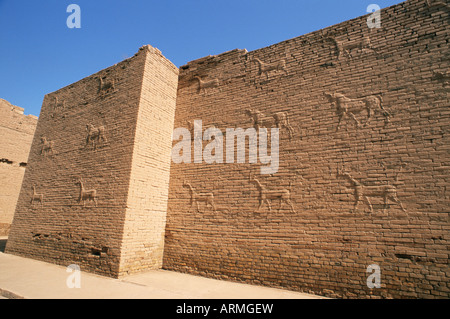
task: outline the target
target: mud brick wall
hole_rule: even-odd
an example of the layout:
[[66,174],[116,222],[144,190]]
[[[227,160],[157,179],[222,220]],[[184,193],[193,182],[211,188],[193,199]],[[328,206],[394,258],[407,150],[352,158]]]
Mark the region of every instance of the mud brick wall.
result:
[[[145,46],[133,57],[55,92],[45,96],[36,132],[31,149],[29,165],[24,180],[6,249],[6,252],[64,265],[77,264],[84,270],[115,277],[127,272],[129,260],[133,261],[135,251],[140,254],[142,246],[132,247],[135,237],[148,232],[148,228],[155,229],[155,225],[137,225],[134,220],[143,210],[142,203],[153,204],[160,198],[153,200],[152,192],[142,193],[137,189],[139,169],[155,147],[163,148],[166,143],[170,149],[170,136],[165,142],[163,136],[143,135],[142,130],[148,125],[158,127],[163,118],[159,109],[153,112],[154,103],[150,101],[159,91],[162,79],[165,84],[168,80],[161,74],[165,69],[157,64],[166,62],[158,50]],[[145,249],[150,250],[156,247],[150,240],[146,240]],[[158,99],[162,100],[169,88],[158,93]],[[121,261],[122,243],[128,249]],[[142,267],[149,267],[147,263],[145,254]],[[173,120],[167,124],[172,127]],[[148,119],[151,123],[143,124]]]
[[7,235],[12,221],[28,159],[29,152],[37,123],[37,117],[30,115],[23,115],[24,109],[13,105],[5,100],[0,99],[0,236]]
[[[263,126],[274,127],[276,113],[286,114],[289,122],[280,129],[280,167],[277,174],[259,175],[260,164],[233,164],[172,164],[163,268],[172,270],[315,293],[331,297],[438,298],[449,297],[449,182],[450,174],[449,32],[449,12],[444,5],[428,6],[426,1],[412,0],[381,10],[382,28],[368,30],[365,16],[252,52],[237,50],[191,62],[180,68],[175,127],[188,127],[193,120],[203,120],[203,129],[214,126],[225,132],[226,128],[253,127],[246,110],[264,113]],[[269,191],[277,190],[289,193],[293,208],[286,202],[272,201],[271,212],[266,202],[258,209],[263,194],[254,178]],[[381,271],[381,289],[369,289],[366,284],[368,265],[378,264]],[[216,210],[204,202],[192,205],[188,182],[197,194],[212,193]]]

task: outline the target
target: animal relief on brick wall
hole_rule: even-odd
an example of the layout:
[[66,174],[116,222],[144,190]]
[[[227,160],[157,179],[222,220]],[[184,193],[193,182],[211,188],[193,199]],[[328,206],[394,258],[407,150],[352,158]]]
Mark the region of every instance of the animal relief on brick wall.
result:
[[[259,204],[257,212],[260,212],[264,205],[267,204],[270,213],[272,211],[272,207],[271,202],[275,200],[279,201],[279,206],[278,213],[280,212],[284,203],[290,207],[292,213],[296,213],[291,199],[291,189],[272,190],[268,189],[256,178],[250,176],[250,182],[255,184],[257,186],[259,194]],[[292,185],[290,182],[290,189]]]
[[87,124],[86,127],[87,134],[85,142],[85,148],[86,148],[91,145],[94,150],[96,150],[98,145],[105,145],[103,144],[107,142],[106,134],[106,130],[104,126],[95,127],[95,126],[91,124]]
[[201,93],[206,94],[209,90],[218,89],[220,85],[220,83],[218,79],[214,79],[206,81],[203,80],[198,76],[193,77],[198,81],[198,93]]
[[[399,205],[402,211],[406,213],[406,211],[398,197],[397,192],[397,187],[393,185],[388,184],[372,186],[367,186],[358,181],[349,173],[344,171],[343,168],[338,168],[337,174],[337,178],[345,179],[349,182],[355,199],[354,203],[353,212],[356,212],[358,207],[359,203],[363,201],[367,204],[369,208],[371,213],[373,213],[373,207],[371,202],[369,198],[378,198],[383,200],[384,204],[383,213],[388,207],[389,200]],[[396,180],[398,183],[398,175],[400,172],[397,175]]]
[[[329,101],[336,109],[339,119],[336,131],[340,129],[343,120],[349,116],[355,123],[357,128],[368,125],[372,117],[376,113],[381,113],[385,118],[385,123],[389,123],[391,115],[383,106],[383,101],[381,95],[372,95],[355,99],[349,98],[344,95],[340,93],[325,93],[325,95]],[[367,112],[367,118],[362,125],[359,119],[355,116],[357,115],[363,112],[363,111]]]
[[289,124],[289,117],[287,112],[278,112],[273,115],[273,117],[268,117],[263,113],[257,110],[253,109],[248,109],[244,111],[250,118],[251,123],[257,132],[260,128],[269,127],[275,125],[279,130],[286,129],[289,135],[289,139],[292,139],[294,136],[294,131],[293,127]]
[[35,204],[38,203],[43,207],[44,201],[44,195],[41,193],[37,193],[35,184],[34,186],[33,184],[33,192],[31,200],[31,205],[34,207]]
[[114,77],[110,79],[109,79],[105,76],[100,76],[99,79],[99,91],[98,89],[99,94],[101,97],[105,97],[108,94],[116,92],[116,80]]
[[41,140],[41,148],[40,155],[43,155],[44,157],[48,155],[53,155],[54,153],[54,141],[49,141],[46,137],[42,137]]
[[266,63],[257,58],[253,58],[253,61],[257,63],[258,65],[258,76],[263,76],[261,75],[265,74],[266,78],[269,79],[269,73],[273,72],[273,71],[277,72],[282,71],[286,75],[288,75],[288,72],[286,68],[286,62],[285,60],[281,60],[276,62],[270,63]]
[[80,190],[78,200],[79,203],[83,203],[83,207],[87,206],[86,205],[86,201],[94,202],[96,208],[98,203],[97,200],[97,191],[93,189],[86,189],[82,180],[80,178],[75,184],[80,186]]
[[191,198],[190,200],[191,206],[191,208],[197,207],[197,211],[200,212],[200,208],[199,204],[200,202],[205,203],[206,206],[210,206],[213,210],[213,212],[216,212],[216,208],[214,202],[214,195],[212,192],[208,193],[197,193],[190,183],[185,182],[183,183],[183,187],[187,187],[189,190]]
[[354,54],[357,53],[360,55],[366,53],[373,53],[378,54],[377,50],[372,46],[371,41],[369,36],[363,36],[361,39],[345,41],[343,40],[339,40],[334,36],[326,36],[323,40],[328,40],[332,42],[336,47],[338,60],[341,60],[344,56],[349,59],[352,59]]

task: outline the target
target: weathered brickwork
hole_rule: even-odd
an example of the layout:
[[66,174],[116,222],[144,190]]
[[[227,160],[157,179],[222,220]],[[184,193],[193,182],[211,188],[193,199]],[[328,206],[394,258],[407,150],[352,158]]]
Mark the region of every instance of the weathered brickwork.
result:
[[162,264],[170,172],[172,137],[175,113],[178,78],[178,69],[161,55],[158,50],[154,50],[154,54],[149,54],[145,62],[139,110],[129,188],[126,216],[124,224],[121,261],[121,273],[132,273],[148,269],[162,268]]
[[[65,265],[78,264],[85,270],[116,277],[126,273],[138,259],[146,267],[156,265],[153,255],[162,255],[161,237],[163,238],[165,214],[161,214],[168,200],[157,194],[143,199],[146,193],[159,188],[158,183],[168,184],[168,173],[160,180],[152,179],[153,184],[140,188],[141,182],[149,177],[138,174],[157,173],[159,169],[168,171],[170,156],[165,149],[171,148],[171,135],[166,133],[172,129],[178,71],[156,50],[146,45],[133,57],[71,85],[45,96],[30,154],[30,163],[26,172],[6,251],[12,253]],[[155,168],[142,167],[148,159],[166,154],[167,159]],[[143,214],[152,215],[155,226],[136,222]],[[145,129],[150,126],[166,135],[157,135]],[[152,250],[153,254],[143,254],[141,245]],[[170,89],[160,89],[170,84],[174,93],[170,97]],[[137,243],[138,238],[146,242]],[[156,236],[154,231],[159,231],[160,235]],[[172,121],[166,121],[171,115]]]
[[[45,97],[7,247],[7,252],[66,265],[77,263],[85,270],[116,277],[152,268],[162,268],[212,277],[285,288],[333,297],[392,298],[446,298],[450,297],[449,240],[450,113],[449,92],[450,87],[448,7],[442,2],[412,0],[381,10],[381,29],[369,29],[364,16],[256,51],[236,50],[190,62],[178,70],[156,49],[146,45],[133,57]],[[279,171],[264,175],[259,170],[267,164],[234,163],[170,163],[174,127],[196,131],[196,120],[202,120],[203,130],[214,127],[223,132],[228,128],[280,128]],[[367,281],[371,264],[378,266],[381,272],[381,288],[368,288]],[[202,141],[203,148],[211,142]]]
[[37,122],[37,117],[30,115],[24,116],[24,109],[13,105],[0,98],[0,196],[0,236],[7,235],[14,215],[16,204],[18,199],[23,178],[28,160],[28,156]]
[[[274,114],[287,114],[289,124],[280,129],[280,167],[278,173],[265,176],[259,174],[260,165],[242,164],[172,164],[163,268],[214,277],[287,288],[334,297],[449,297],[449,176],[450,165],[449,42],[448,10],[442,6],[428,7],[426,1],[413,0],[382,10],[382,28],[368,30],[365,16],[265,48],[251,52],[237,50],[191,62],[180,69],[175,127],[187,127],[194,119],[203,120],[203,129],[214,126],[225,132],[225,128],[252,128],[249,114],[261,111],[265,127],[275,127]],[[367,288],[367,266],[379,264],[381,272],[381,289]],[[215,209],[204,201],[191,206],[191,193],[187,184],[191,185],[195,195],[212,193]],[[260,201],[270,191],[277,191],[285,197],[271,201],[271,212],[266,201],[258,211]],[[289,195],[294,210],[284,199]]]

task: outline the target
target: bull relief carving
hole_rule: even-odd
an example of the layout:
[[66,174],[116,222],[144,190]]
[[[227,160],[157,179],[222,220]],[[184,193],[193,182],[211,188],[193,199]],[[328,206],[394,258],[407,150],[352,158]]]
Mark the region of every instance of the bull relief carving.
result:
[[[353,210],[353,212],[356,212],[358,205],[361,201],[365,201],[369,208],[371,213],[373,213],[373,207],[369,199],[370,197],[383,199],[384,204],[383,213],[387,209],[389,200],[394,202],[399,205],[403,212],[407,212],[406,211],[398,197],[397,192],[397,187],[393,185],[386,185],[368,186],[364,185],[358,181],[349,173],[344,171],[343,168],[338,168],[337,175],[338,178],[342,178],[347,180],[351,185],[355,199]],[[401,171],[397,174],[396,180],[398,183],[398,176]]]
[[197,210],[199,213],[200,209],[199,203],[202,202],[206,204],[206,206],[211,206],[213,210],[213,212],[216,212],[216,208],[214,202],[214,194],[212,193],[197,193],[194,188],[190,184],[185,181],[183,184],[183,187],[187,187],[189,190],[191,197],[190,201],[191,205],[191,208],[197,207]]
[[52,141],[48,141],[46,137],[42,137],[41,140],[41,148],[40,155],[43,155],[44,157],[48,155],[53,155],[54,153],[54,142]]
[[[344,95],[340,93],[325,93],[325,95],[336,110],[339,117],[339,120],[336,131],[339,130],[343,120],[348,116],[352,118],[355,123],[357,128],[368,125],[372,117],[372,115],[378,112],[382,114],[385,118],[385,122],[389,123],[391,115],[383,106],[382,103],[382,97],[379,95],[372,95],[360,98],[354,99],[349,98]],[[368,112],[366,121],[362,125],[357,118],[356,115],[364,111]]]
[[101,97],[105,97],[107,94],[116,92],[116,80],[117,79],[113,78],[109,80],[106,80],[106,77],[102,76],[100,76],[99,79],[99,91],[98,91]]
[[245,112],[250,118],[251,123],[257,132],[261,128],[270,126],[274,124],[281,131],[284,127],[288,131],[290,141],[294,135],[294,131],[293,127],[289,124],[289,117],[287,112],[278,112],[273,115],[273,117],[269,117],[257,110],[251,109],[247,109]]
[[66,107],[66,101],[65,99],[60,102],[59,103],[59,99],[58,96],[55,96],[55,98],[54,107],[53,107],[55,112],[62,110],[64,110]]
[[43,208],[44,199],[44,195],[36,192],[36,187],[37,186],[33,185],[33,192],[31,200],[31,205],[34,206],[35,202],[36,202],[40,203]]
[[214,79],[209,81],[204,81],[198,76],[193,77],[198,81],[198,92],[206,94],[208,90],[213,89],[219,88],[220,84],[219,80],[218,79]]
[[[260,212],[264,205],[267,204],[270,213],[272,210],[271,200],[279,200],[279,205],[278,214],[281,210],[284,203],[290,207],[292,213],[296,213],[291,199],[291,189],[274,190],[270,190],[265,187],[257,178],[250,176],[250,182],[256,184],[259,192],[259,204],[257,212]],[[291,182],[289,188],[291,188],[292,184]]]
[[84,208],[86,205],[86,201],[91,201],[95,203],[95,207],[97,207],[98,202],[97,201],[97,191],[92,189],[90,190],[86,190],[84,186],[84,184],[80,178],[75,184],[80,186],[80,190],[78,202],[80,203],[82,202]]
[[269,79],[269,73],[273,71],[283,71],[288,76],[288,72],[286,68],[286,62],[285,60],[281,60],[277,62],[271,63],[265,63],[261,61],[261,60],[257,58],[253,58],[253,61],[257,63],[258,65],[258,75],[261,76],[265,74],[267,79]]
[[347,57],[349,59],[353,58],[352,52],[357,51],[361,54],[368,51],[377,54],[377,50],[372,46],[371,41],[369,36],[365,36],[361,39],[357,40],[345,41],[339,40],[334,36],[328,36],[323,40],[329,40],[335,44],[337,51],[337,56],[338,60],[341,60],[343,56]]
[[87,133],[85,147],[86,148],[91,144],[94,150],[96,150],[97,146],[97,145],[102,144],[107,142],[106,135],[106,130],[104,126],[102,126],[96,127],[91,124],[87,124],[86,127]]

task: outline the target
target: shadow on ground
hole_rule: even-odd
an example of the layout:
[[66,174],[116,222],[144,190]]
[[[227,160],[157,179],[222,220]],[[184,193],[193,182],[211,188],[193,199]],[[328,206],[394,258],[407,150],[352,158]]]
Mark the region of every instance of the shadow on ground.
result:
[[5,250],[7,239],[0,239],[0,252],[4,253],[5,251]]

